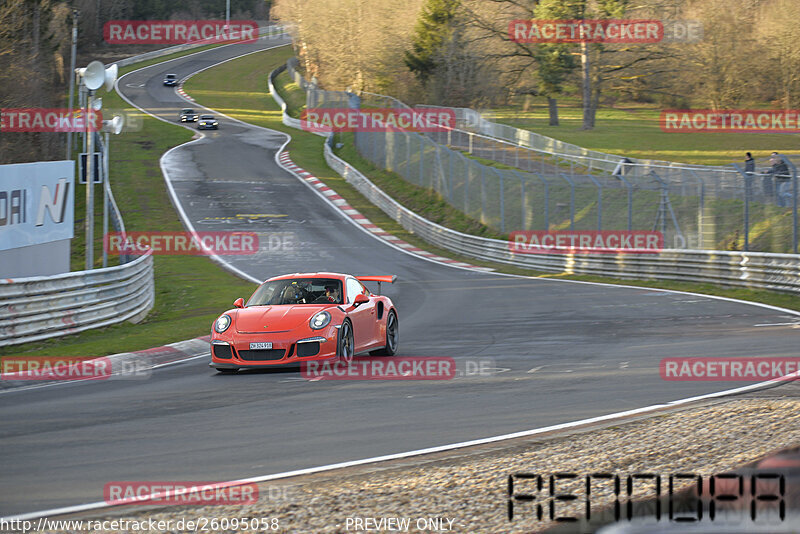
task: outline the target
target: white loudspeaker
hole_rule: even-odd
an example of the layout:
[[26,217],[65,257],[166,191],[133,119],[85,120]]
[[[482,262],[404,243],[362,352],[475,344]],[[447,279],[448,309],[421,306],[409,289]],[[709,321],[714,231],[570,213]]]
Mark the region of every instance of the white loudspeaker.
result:
[[90,90],[95,90],[100,88],[105,82],[105,67],[100,61],[92,61],[82,72],[78,72],[83,76],[85,86]]
[[118,74],[118,67],[116,63],[105,69],[104,76],[104,82],[106,91],[111,91],[117,78]]
[[125,121],[123,117],[119,115],[115,115],[112,119],[108,120],[103,120],[103,130],[116,135],[121,133],[123,129]]

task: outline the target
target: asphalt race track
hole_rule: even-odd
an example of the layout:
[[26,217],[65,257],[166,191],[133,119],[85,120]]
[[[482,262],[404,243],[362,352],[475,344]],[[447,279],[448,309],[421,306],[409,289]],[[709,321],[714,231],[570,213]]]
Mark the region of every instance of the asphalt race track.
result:
[[[105,483],[124,480],[189,481],[228,480],[407,451],[556,424],[737,387],[746,383],[668,382],[659,378],[659,360],[669,356],[796,356],[798,335],[792,327],[755,325],[798,322],[792,315],[756,306],[668,292],[503,276],[448,267],[407,255],[371,237],[343,217],[296,178],[275,165],[275,155],[286,136],[221,118],[219,131],[206,132],[205,138],[172,151],[163,163],[186,212],[197,230],[243,230],[259,232],[263,249],[257,256],[228,256],[232,265],[259,279],[288,272],[325,270],[365,274],[397,274],[399,283],[383,290],[394,299],[400,315],[400,356],[451,356],[462,366],[469,359],[493,359],[491,376],[462,376],[449,381],[305,381],[294,371],[247,372],[232,376],[216,375],[205,357],[156,370],[148,380],[77,383],[0,394],[4,474],[0,478],[0,517],[102,500]],[[185,76],[236,55],[276,45],[271,41],[222,47],[131,73],[120,80],[119,89],[137,105],[171,122],[186,102],[161,82],[166,71]]]

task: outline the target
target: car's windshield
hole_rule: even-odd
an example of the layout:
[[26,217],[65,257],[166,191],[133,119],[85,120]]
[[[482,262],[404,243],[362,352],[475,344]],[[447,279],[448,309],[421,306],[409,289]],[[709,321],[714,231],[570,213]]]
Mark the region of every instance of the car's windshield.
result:
[[214,120],[214,117],[209,115],[204,115],[200,117],[200,118],[204,120]]
[[175,79],[176,77],[176,75],[174,74],[167,74],[166,77],[168,79]]
[[186,114],[194,113],[193,109],[185,108],[187,109],[183,109],[181,113]]
[[298,278],[270,281],[266,282],[257,289],[248,301],[246,306],[313,304],[342,304],[342,282],[336,279],[322,278]]

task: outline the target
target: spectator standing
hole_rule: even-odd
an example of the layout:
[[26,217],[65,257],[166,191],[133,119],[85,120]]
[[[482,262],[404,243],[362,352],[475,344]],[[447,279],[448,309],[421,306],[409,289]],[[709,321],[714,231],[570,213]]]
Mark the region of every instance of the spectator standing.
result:
[[789,207],[791,198],[790,185],[791,176],[788,167],[783,158],[778,152],[773,152],[771,159],[772,166],[769,172],[774,176],[775,182],[775,189],[777,205],[781,207]]
[[754,174],[755,170],[755,160],[750,152],[747,152],[745,162],[745,172],[749,175]]

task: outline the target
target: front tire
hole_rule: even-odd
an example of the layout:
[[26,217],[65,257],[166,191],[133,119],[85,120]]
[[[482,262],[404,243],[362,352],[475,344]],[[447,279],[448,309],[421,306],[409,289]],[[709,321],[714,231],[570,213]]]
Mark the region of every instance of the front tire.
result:
[[384,356],[392,356],[397,353],[399,342],[399,323],[395,311],[392,309],[387,317],[385,346],[381,349],[375,350],[370,352],[371,355]]
[[345,320],[339,330],[339,333],[337,347],[337,360],[347,365],[348,365],[352,362],[354,355],[354,339],[353,330],[351,324],[348,320]]

